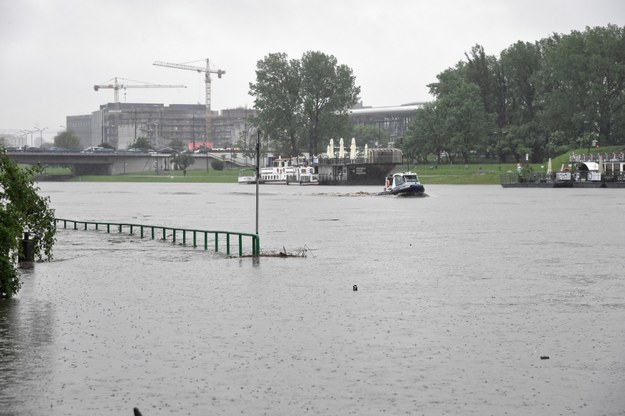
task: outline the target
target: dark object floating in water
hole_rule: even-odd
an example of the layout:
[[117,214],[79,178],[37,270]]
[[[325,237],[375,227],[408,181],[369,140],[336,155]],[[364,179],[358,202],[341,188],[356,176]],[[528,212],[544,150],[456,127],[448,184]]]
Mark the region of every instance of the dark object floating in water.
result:
[[134,407],[136,408],[133,408],[133,410],[134,416],[142,416],[142,415],[138,408]]
[[353,291],[357,291],[358,290],[358,286],[357,285],[353,285]]
[[[278,251],[266,251],[260,254],[256,257],[272,257],[287,258],[296,257],[303,258],[307,257],[309,249],[306,247],[301,248],[294,252],[287,251],[285,247],[283,246],[282,250]],[[254,257],[256,256],[250,255],[244,255],[240,257]]]
[[540,359],[543,360],[547,360],[551,357],[547,356],[541,356]]

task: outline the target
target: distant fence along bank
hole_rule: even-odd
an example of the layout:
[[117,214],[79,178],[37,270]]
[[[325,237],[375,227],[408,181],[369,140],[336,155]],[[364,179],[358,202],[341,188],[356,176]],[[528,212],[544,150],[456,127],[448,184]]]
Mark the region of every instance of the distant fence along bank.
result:
[[[255,256],[260,255],[260,243],[258,234],[226,231],[213,231],[138,224],[84,221],[56,218],[55,221],[57,228],[61,225],[63,229],[104,231],[108,233],[115,231],[119,233],[126,232],[131,235],[137,233],[142,238],[160,239],[164,241],[170,240],[174,243],[185,245],[191,244],[193,248],[203,246],[205,252],[213,248],[215,253],[225,250],[226,255],[231,256],[234,247],[239,257],[250,255]],[[244,250],[244,240],[248,240],[247,245],[249,251]]]
[[591,187],[614,188],[625,188],[625,152],[612,152],[610,153],[584,154],[571,154],[567,165],[562,165],[558,171],[553,170],[550,158],[546,172],[532,172],[525,169],[519,164],[516,173],[509,172],[501,177],[502,187]]

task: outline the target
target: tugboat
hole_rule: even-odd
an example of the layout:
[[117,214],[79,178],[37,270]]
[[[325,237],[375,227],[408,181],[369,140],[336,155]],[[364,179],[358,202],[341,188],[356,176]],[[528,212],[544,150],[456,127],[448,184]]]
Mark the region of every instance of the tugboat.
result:
[[422,196],[425,192],[425,188],[419,181],[417,173],[412,172],[399,172],[386,177],[386,181],[384,189],[384,193],[387,194],[405,196]]

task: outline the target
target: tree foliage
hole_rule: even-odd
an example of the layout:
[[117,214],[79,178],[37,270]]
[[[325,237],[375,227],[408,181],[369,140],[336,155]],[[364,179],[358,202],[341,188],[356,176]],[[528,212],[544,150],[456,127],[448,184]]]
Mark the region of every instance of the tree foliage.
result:
[[423,152],[434,153],[440,163],[441,154],[445,154],[452,164],[458,155],[466,162],[472,151],[483,150],[486,146],[484,138],[489,136],[494,127],[491,115],[485,111],[481,90],[477,84],[467,79],[468,66],[460,62],[455,69],[446,71],[438,75],[438,82],[429,85],[430,91],[436,98],[436,102],[427,104],[422,108],[418,110],[415,117],[409,126],[403,145],[403,149],[409,157],[416,158]]
[[186,144],[183,140],[177,139],[175,139],[170,141],[169,146],[173,149],[180,152],[186,149]]
[[419,110],[408,129],[403,145],[404,151],[412,155],[416,152],[431,152],[440,156],[441,142],[452,159],[456,154],[466,159],[467,152],[498,156],[502,161],[510,157],[519,162],[528,153],[531,161],[540,162],[569,146],[576,147],[592,138],[604,145],[622,144],[625,137],[625,28],[609,25],[605,27],[586,28],[585,32],[572,32],[567,35],[556,34],[534,43],[517,42],[501,52],[499,57],[487,55],[480,45],[474,46],[457,65],[442,72],[437,76],[438,82],[430,85],[430,92],[435,98],[434,103]]
[[342,137],[353,137],[358,138],[360,146],[368,145],[369,148],[373,148],[381,143],[385,143],[389,141],[390,136],[388,132],[376,126],[368,124],[356,124],[352,125],[350,133],[342,135]]
[[189,154],[185,152],[182,152],[175,155],[171,158],[171,162],[175,164],[177,170],[186,171],[188,167],[192,165],[194,162],[194,158]]
[[345,65],[338,65],[335,57],[318,52],[306,52],[302,58],[301,63],[301,77],[302,81],[300,94],[303,102],[303,121],[307,134],[309,155],[318,154],[319,143],[323,139],[328,140],[336,134],[344,127],[348,125],[347,110],[359,101],[360,88],[355,85],[355,78],[350,68]]
[[152,149],[153,147],[150,142],[150,140],[146,137],[137,137],[135,141],[127,147],[131,149],[133,148],[138,149]]
[[53,210],[49,208],[49,198],[38,195],[38,188],[34,186],[34,175],[38,170],[37,168],[23,169],[18,166],[6,155],[4,151],[0,149],[0,298],[10,298],[18,292],[21,284],[18,272],[16,268],[16,255],[21,253],[22,247],[21,242],[24,232],[28,232],[34,244],[34,255],[39,261],[52,259],[52,250],[56,231]]
[[300,154],[302,149],[306,149],[312,154],[317,154],[321,142],[334,136],[349,131],[349,126],[346,111],[357,102],[360,88],[355,85],[355,79],[350,68],[345,65],[339,65],[335,57],[318,52],[311,51],[304,54],[300,60],[290,59],[283,53],[270,54],[257,63],[256,83],[250,83],[250,93],[255,99],[255,108],[259,111],[255,123],[272,141],[275,152],[296,155]]
[[54,146],[72,150],[77,150],[81,148],[80,140],[78,138],[74,133],[74,132],[70,130],[65,131],[61,132],[54,137]]

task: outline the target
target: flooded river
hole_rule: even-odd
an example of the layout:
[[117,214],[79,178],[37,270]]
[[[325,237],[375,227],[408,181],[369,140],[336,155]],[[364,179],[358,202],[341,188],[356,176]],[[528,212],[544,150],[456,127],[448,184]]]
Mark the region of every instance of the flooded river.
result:
[[[135,406],[145,415],[510,415],[625,415],[625,274],[623,270],[625,216],[622,211],[625,191],[617,189],[503,189],[497,186],[426,186],[427,198],[400,198],[375,195],[382,187],[260,186],[259,232],[262,251],[306,252],[306,258],[234,258],[134,235],[88,231],[59,230],[54,261],[22,270],[23,288],[15,299],[0,302],[0,416],[131,415]],[[60,218],[248,232],[255,231],[255,186],[230,184],[155,184],[41,183],[42,190]]]

